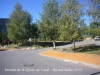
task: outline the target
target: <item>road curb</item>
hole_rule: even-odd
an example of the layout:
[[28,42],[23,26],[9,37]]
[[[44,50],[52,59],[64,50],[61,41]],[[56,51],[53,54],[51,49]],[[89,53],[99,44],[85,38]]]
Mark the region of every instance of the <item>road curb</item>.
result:
[[66,62],[68,62],[81,65],[87,66],[93,68],[100,69],[100,66],[92,64],[90,64],[82,62],[75,61],[71,60],[67,60],[62,58],[59,58],[51,56],[44,55],[40,53],[38,54],[42,56],[54,58],[62,60]]
[[[16,49],[14,50],[5,50],[8,51],[25,51],[26,49],[25,50],[23,49]],[[27,50],[28,50],[29,49],[27,49]]]
[[35,49],[16,49],[14,50],[5,50],[8,51],[24,51],[33,50],[37,50]]

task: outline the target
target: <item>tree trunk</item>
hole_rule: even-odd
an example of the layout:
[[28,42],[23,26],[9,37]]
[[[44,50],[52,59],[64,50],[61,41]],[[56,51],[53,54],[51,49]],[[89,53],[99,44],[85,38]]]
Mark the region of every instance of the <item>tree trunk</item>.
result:
[[56,48],[55,43],[55,41],[53,41],[54,50]]
[[24,44],[24,40],[20,41],[22,42],[22,47]]
[[73,49],[75,53],[75,38],[74,40],[73,38],[73,44],[74,46],[73,47],[74,49]]
[[46,36],[44,36],[44,42],[45,40],[44,46],[46,46]]
[[34,48],[35,46],[36,42],[35,44],[36,40],[34,37]]
[[17,41],[17,45],[18,47],[18,43]]
[[9,40],[8,42],[8,47],[9,45]]
[[46,36],[44,36],[45,40],[46,43]]

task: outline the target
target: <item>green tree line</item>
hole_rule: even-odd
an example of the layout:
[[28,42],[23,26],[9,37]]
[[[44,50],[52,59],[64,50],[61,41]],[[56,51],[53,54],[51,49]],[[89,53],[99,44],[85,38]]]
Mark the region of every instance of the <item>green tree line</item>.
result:
[[[87,4],[82,4],[78,1],[80,0],[63,0],[58,2],[57,0],[45,0],[45,2],[43,2],[42,10],[43,10],[40,14],[40,20],[36,20],[38,21],[36,23],[32,23],[32,19],[33,19],[31,15],[28,11],[22,9],[22,7],[20,3],[16,3],[14,9],[10,15],[10,20],[7,24],[7,36],[9,39],[10,40],[17,43],[19,42],[23,42],[22,43],[30,38],[34,38],[34,37],[38,39],[40,35],[44,40],[45,41],[52,41],[55,49],[55,42],[58,41],[73,41],[74,43],[74,48],[75,46],[75,41],[84,39],[83,38],[83,35],[90,35],[94,38],[96,36],[100,36],[100,0],[87,0]],[[89,16],[93,19],[92,20],[90,24],[91,25],[86,25],[85,21],[81,18],[84,16]],[[84,11],[86,8],[83,7],[88,7],[88,8],[84,13]]]

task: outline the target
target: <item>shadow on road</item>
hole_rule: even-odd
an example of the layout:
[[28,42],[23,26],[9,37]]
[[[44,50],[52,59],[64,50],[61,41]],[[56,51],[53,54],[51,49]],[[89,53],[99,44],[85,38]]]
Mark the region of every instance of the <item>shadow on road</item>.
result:
[[92,74],[89,75],[100,75],[100,71]]

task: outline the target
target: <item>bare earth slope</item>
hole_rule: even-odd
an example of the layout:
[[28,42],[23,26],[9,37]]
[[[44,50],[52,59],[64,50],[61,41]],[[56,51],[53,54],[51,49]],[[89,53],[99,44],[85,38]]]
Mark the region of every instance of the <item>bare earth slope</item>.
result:
[[90,64],[99,65],[100,67],[100,56],[98,55],[87,54],[77,53],[68,53],[60,52],[52,50],[50,50],[40,53],[47,56],[50,56],[64,59],[68,60],[72,60],[80,62],[89,63]]

